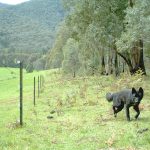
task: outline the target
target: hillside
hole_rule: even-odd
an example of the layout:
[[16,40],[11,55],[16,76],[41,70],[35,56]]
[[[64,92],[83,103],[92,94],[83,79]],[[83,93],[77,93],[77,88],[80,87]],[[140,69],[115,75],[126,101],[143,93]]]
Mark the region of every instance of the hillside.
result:
[[0,4],[0,8],[3,9],[1,8],[6,8],[10,6],[10,5],[5,4],[1,3]]
[[22,51],[26,53],[28,50],[28,52],[47,51],[52,45],[55,35],[55,29],[61,20],[63,19],[64,13],[60,0],[32,0],[28,2],[27,2],[17,5],[12,6],[10,5],[0,4],[0,21],[1,19],[0,26],[0,48],[1,52],[2,50],[7,48],[7,51]]

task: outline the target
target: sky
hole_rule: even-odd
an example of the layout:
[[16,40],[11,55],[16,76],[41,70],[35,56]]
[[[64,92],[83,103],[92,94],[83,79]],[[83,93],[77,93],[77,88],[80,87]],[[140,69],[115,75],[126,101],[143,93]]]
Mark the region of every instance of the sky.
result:
[[12,4],[13,5],[19,4],[23,2],[24,2],[29,0],[0,0],[0,3]]

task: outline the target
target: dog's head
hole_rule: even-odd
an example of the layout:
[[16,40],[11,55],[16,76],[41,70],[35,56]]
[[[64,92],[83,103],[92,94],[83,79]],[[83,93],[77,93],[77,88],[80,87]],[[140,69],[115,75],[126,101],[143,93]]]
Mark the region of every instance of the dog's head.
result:
[[142,87],[141,86],[137,92],[135,88],[132,88],[133,104],[134,102],[135,106],[137,104],[139,104],[142,99],[144,95],[144,91]]

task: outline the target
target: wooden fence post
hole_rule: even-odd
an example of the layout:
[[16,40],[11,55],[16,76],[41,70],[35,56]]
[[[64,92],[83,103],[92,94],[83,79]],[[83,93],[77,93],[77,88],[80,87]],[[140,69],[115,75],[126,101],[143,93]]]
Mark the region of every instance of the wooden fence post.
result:
[[20,62],[20,124],[22,127],[23,123],[23,62]]
[[35,99],[36,93],[35,88],[36,90],[36,85],[35,76],[34,79],[34,107],[35,105]]
[[40,80],[38,75],[38,97],[39,99],[40,91],[40,84],[39,81],[40,83],[39,79]]
[[42,87],[42,78],[40,74],[40,90]]

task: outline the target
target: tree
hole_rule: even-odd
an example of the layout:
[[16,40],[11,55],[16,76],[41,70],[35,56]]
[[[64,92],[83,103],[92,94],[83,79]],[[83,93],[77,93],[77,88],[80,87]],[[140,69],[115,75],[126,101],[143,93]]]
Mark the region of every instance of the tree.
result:
[[26,72],[28,73],[32,73],[34,69],[33,64],[34,63],[28,63],[27,67],[26,68]]
[[70,36],[70,32],[69,29],[63,21],[62,23],[59,27],[57,33],[57,34],[54,45],[53,46],[53,47],[48,54],[47,59],[46,66],[47,70],[49,68],[61,68],[62,66],[62,62],[64,58],[63,55],[63,50],[62,50],[64,45],[66,44],[67,40]]
[[79,50],[78,44],[74,39],[70,38],[71,39],[68,39],[66,44],[63,48],[64,59],[62,64],[62,68],[65,73],[70,73],[74,76],[72,77],[76,77],[76,73],[79,68],[79,63],[78,52],[78,48]]
[[125,28],[125,32],[122,33],[121,37],[117,42],[117,46],[119,51],[118,54],[122,57],[123,57],[127,64],[128,64],[130,72],[133,73],[134,73],[139,69],[143,70],[143,74],[147,74],[146,73],[144,62],[144,55],[143,57],[144,51],[144,46],[146,46],[148,41],[150,40],[150,36],[148,35],[149,31],[148,23],[149,25],[150,23],[150,22],[148,18],[150,13],[149,6],[150,8],[150,1],[148,0],[142,0],[144,1],[136,0],[133,4],[133,1],[131,0],[129,2],[129,6],[126,10],[126,17],[124,22],[126,23]]

